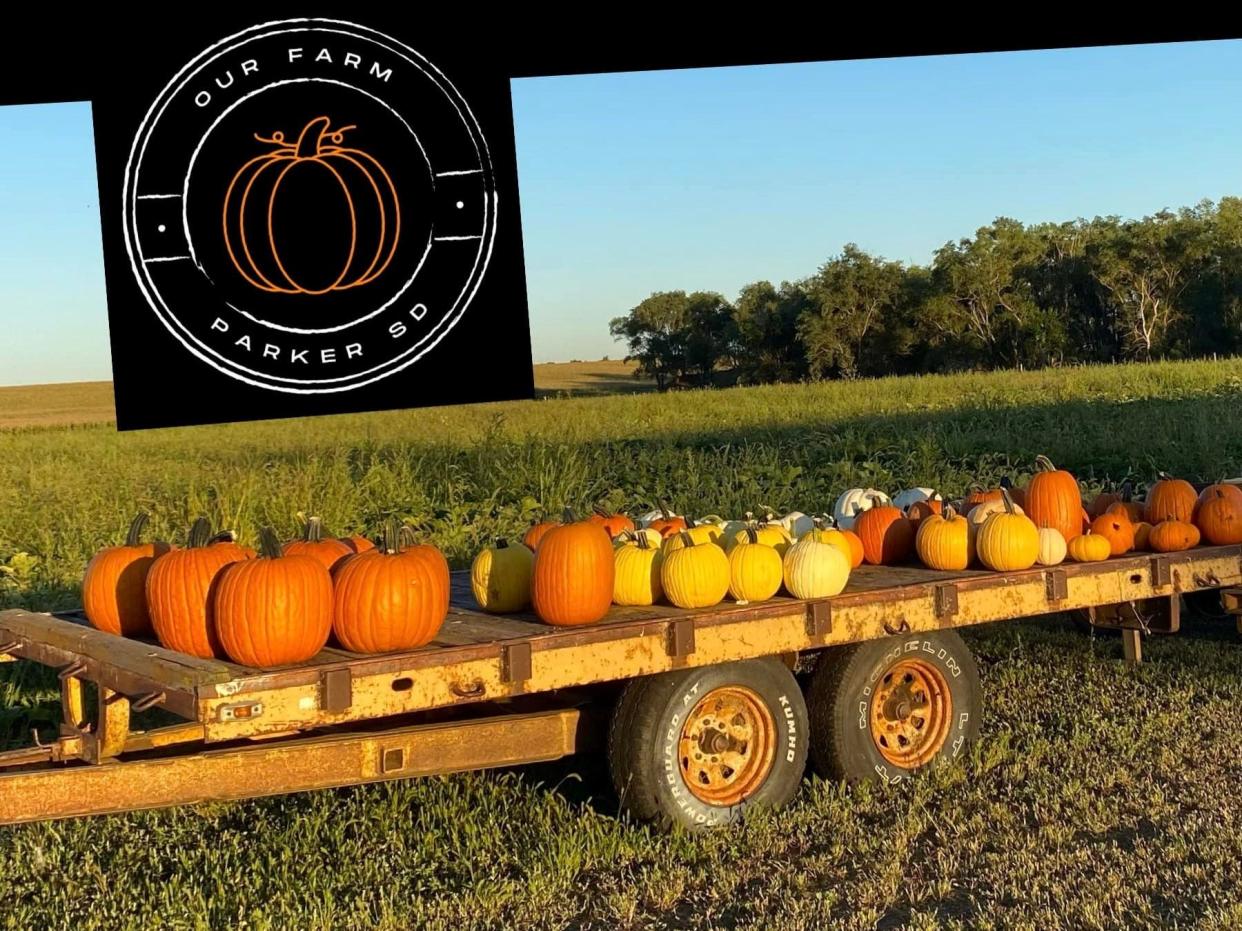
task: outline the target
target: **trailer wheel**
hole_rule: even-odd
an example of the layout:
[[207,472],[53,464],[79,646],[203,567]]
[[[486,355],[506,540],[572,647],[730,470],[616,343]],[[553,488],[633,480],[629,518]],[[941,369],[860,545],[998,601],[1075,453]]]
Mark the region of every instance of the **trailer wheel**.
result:
[[814,771],[823,778],[853,781],[876,777],[891,785],[938,761],[956,758],[978,735],[981,712],[981,692],[975,660],[956,632],[947,631],[885,638],[823,652],[807,686],[807,702],[811,726],[811,760]]
[[696,830],[737,822],[752,808],[784,806],[796,795],[806,767],[808,723],[806,707],[798,683],[786,665],[775,659],[758,659],[661,674],[634,680],[625,687],[614,712],[608,740],[608,754],[613,783],[624,807],[635,817],[667,829],[677,825]]

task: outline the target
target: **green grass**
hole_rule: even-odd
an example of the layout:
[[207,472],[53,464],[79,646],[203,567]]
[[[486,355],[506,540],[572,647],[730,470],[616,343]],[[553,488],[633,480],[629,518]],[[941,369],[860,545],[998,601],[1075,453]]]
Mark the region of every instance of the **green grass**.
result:
[[[983,739],[968,760],[894,791],[808,781],[793,807],[735,830],[702,837],[661,837],[619,818],[598,760],[83,821],[0,829],[0,927],[148,928],[527,927],[982,927],[986,928],[1231,927],[1242,923],[1236,890],[1242,887],[1242,729],[1242,646],[1227,621],[1192,617],[1190,635],[1148,641],[1146,665],[1126,668],[1115,640],[1086,638],[1056,620],[995,625],[967,633],[981,663],[986,705]],[[319,512],[334,531],[371,530],[389,512],[410,519],[460,567],[490,535],[516,533],[537,511],[596,501],[635,507],[666,497],[695,512],[736,513],[760,504],[823,511],[846,486],[932,484],[950,494],[1006,473],[1022,478],[1040,451],[1096,488],[1104,478],[1149,480],[1157,468],[1204,479],[1242,474],[1242,364],[1235,360],[546,401],[119,435],[104,427],[0,432],[0,604],[45,609],[73,604],[82,567],[94,548],[121,535],[136,508],[150,508],[159,534],[179,540],[198,512],[249,537],[266,521],[291,535],[297,510]],[[0,673],[0,743],[13,743],[55,719],[53,676],[12,663]]]

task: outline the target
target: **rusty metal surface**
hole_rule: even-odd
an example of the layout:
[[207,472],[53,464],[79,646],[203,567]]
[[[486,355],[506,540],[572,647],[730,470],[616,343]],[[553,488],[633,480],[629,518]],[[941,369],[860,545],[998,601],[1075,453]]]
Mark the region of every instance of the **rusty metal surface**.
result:
[[[1202,547],[1155,561],[1146,553],[1103,562],[1004,573],[976,570],[948,574],[918,567],[862,567],[855,571],[845,592],[821,605],[782,596],[761,604],[741,605],[730,602],[699,612],[666,607],[614,609],[602,623],[581,628],[553,628],[522,617],[498,617],[475,611],[464,574],[454,574],[454,606],[440,638],[427,648],[400,654],[363,657],[328,649],[307,666],[253,671],[223,663],[231,678],[211,682],[221,673],[214,667],[201,672],[209,679],[187,694],[157,682],[118,684],[107,677],[112,668],[105,659],[87,656],[84,676],[133,696],[167,688],[164,708],[204,724],[207,741],[222,741],[369,720],[430,709],[455,707],[751,657],[792,653],[881,637],[892,631],[925,631],[1168,596],[1198,589],[1242,584],[1242,547]],[[242,717],[227,714],[235,706],[259,712]],[[344,697],[342,670],[349,676],[348,699]],[[27,642],[20,649],[26,655],[40,645]]]
[[599,728],[591,726],[588,713],[575,707],[540,712],[497,716],[466,721],[275,742],[154,759],[112,762],[108,765],[59,765],[0,774],[0,824],[5,824],[146,809],[208,801],[240,799],[393,779],[553,760],[589,747]]

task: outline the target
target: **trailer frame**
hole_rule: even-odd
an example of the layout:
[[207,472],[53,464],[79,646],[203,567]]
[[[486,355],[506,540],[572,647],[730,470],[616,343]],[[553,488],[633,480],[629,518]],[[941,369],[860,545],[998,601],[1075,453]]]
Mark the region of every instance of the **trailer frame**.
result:
[[[614,608],[602,623],[582,628],[549,628],[532,615],[485,615],[472,600],[467,573],[454,573],[451,611],[437,640],[419,651],[364,657],[329,647],[308,664],[281,669],[254,669],[175,653],[148,642],[118,637],[89,628],[80,612],[45,614],[16,610],[0,612],[0,660],[27,660],[56,669],[61,683],[62,722],[56,740],[0,753],[0,824],[275,794],[556,759],[600,745],[600,694],[639,677],[764,657],[782,657],[791,668],[801,655],[870,640],[909,637],[978,624],[1167,599],[1174,619],[1183,593],[1220,589],[1226,609],[1242,616],[1242,545],[1164,554],[1135,554],[1090,564],[1073,563],[1008,573],[974,570],[943,572],[912,566],[858,568],[843,594],[811,602],[781,596],[760,604],[725,603],[699,612],[666,607]],[[1135,622],[1118,619],[1126,660],[1140,662],[1144,620],[1135,612]],[[143,729],[138,718],[156,708],[174,721]]]

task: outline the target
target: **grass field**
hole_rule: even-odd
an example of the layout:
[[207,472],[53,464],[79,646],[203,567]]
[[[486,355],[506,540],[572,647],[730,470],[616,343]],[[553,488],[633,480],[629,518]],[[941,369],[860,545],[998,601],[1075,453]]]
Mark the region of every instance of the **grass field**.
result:
[[[116,420],[111,382],[99,381],[27,386],[0,387],[0,430],[29,427],[53,427],[102,423]],[[649,380],[634,378],[635,365],[618,360],[602,360],[589,362],[542,363],[534,366],[536,396],[545,397],[614,394],[653,390],[655,384]]]
[[[982,740],[967,760],[895,791],[809,781],[791,809],[709,837],[659,836],[619,818],[598,760],[78,822],[0,829],[0,928],[612,927],[1079,928],[1238,927],[1242,881],[1242,643],[1226,619],[1193,618],[1189,635],[1150,641],[1143,667],[1126,668],[1112,638],[1087,638],[1057,619],[995,625],[966,634],[980,661],[986,701]],[[372,530],[389,513],[410,520],[460,567],[491,536],[516,533],[537,513],[601,501],[637,509],[664,497],[693,512],[737,513],[760,505],[821,511],[848,485],[933,485],[950,495],[1005,474],[1024,480],[1037,452],[1076,472],[1088,487],[1130,476],[1147,481],[1158,468],[1203,479],[1242,474],[1242,362],[1232,360],[553,400],[117,435],[107,426],[0,431],[0,604],[46,609],[74,604],[82,566],[97,547],[120,536],[136,508],[151,509],[156,533],[177,541],[200,512],[250,539],[264,522],[290,536],[299,510],[320,513],[332,531]],[[13,745],[56,720],[54,678],[20,663],[0,667],[0,745]]]

